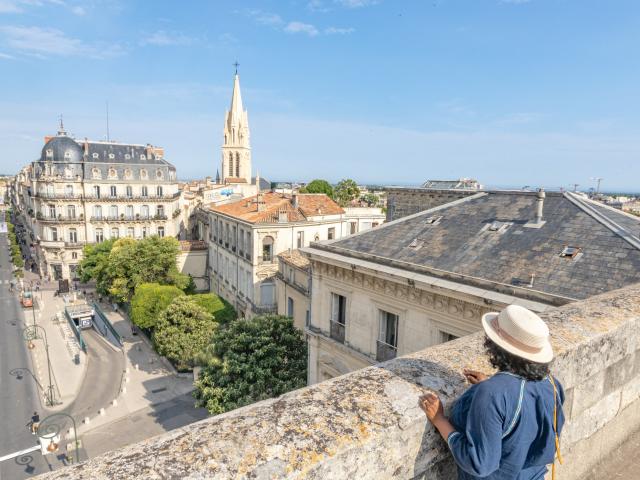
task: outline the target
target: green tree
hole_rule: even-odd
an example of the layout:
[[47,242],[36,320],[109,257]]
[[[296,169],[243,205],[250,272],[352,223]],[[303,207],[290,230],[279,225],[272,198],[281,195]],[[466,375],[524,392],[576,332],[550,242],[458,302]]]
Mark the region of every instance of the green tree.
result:
[[283,316],[265,315],[246,320],[237,320],[215,331],[210,344],[198,360],[205,363],[195,386],[194,396],[198,406],[204,406],[211,414],[219,414],[258,401],[277,396],[306,385],[306,371],[307,363],[306,344],[301,332],[294,327],[292,319]]
[[332,198],[334,197],[334,189],[326,180],[318,179],[313,180],[304,187],[300,189],[300,193],[314,193],[325,194]]
[[379,200],[378,196],[373,193],[369,192],[362,197],[362,200],[367,203],[369,207],[374,207],[379,204]]
[[354,180],[350,179],[342,179],[337,185],[335,189],[335,198],[338,203],[342,206],[346,206],[353,200],[360,197],[360,191],[357,184]]
[[188,296],[177,296],[171,303],[159,316],[153,334],[153,342],[158,353],[167,357],[180,370],[185,370],[194,366],[197,355],[205,348],[218,326],[213,317]]
[[83,259],[80,263],[78,272],[82,282],[87,282],[92,279],[96,281],[96,287],[98,291],[103,294],[108,294],[108,290],[110,283],[107,271],[109,260],[109,256],[115,240],[109,240],[93,245],[85,245],[83,252]]
[[172,302],[175,298],[185,293],[174,285],[161,285],[157,283],[144,283],[137,286],[134,294],[131,300],[131,305],[130,316],[133,323],[143,329],[153,329],[155,326],[160,315]]
[[230,304],[220,297],[212,293],[208,293],[204,294],[196,294],[189,297],[206,311],[213,316],[214,320],[221,325],[224,325],[229,323],[237,318],[237,314],[234,308]]
[[187,284],[186,285],[184,289],[184,293],[191,295],[195,294],[197,287],[193,278],[191,274],[188,274]]

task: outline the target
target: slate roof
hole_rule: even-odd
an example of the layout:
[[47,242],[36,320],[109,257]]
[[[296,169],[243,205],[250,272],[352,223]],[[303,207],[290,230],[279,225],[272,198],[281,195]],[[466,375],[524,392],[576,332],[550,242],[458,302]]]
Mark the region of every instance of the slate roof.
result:
[[[313,244],[315,248],[408,270],[437,276],[472,285],[491,283],[518,287],[568,299],[582,299],[640,281],[640,219],[594,203],[570,193],[548,192],[544,204],[543,218],[546,222],[541,228],[529,228],[524,226],[535,219],[536,192],[487,191],[382,225],[378,228],[333,241]],[[574,258],[560,256],[564,246],[580,247],[580,254]],[[528,286],[534,274],[533,287]],[[497,230],[491,231],[492,223]]]
[[248,197],[238,201],[217,206],[211,206],[209,210],[232,216],[251,223],[278,223],[281,212],[286,213],[288,222],[299,222],[308,221],[310,217],[325,215],[343,214],[344,210],[336,203],[324,194],[298,194],[298,208],[294,207],[292,196],[269,192],[261,195],[265,210],[258,211],[257,196]]

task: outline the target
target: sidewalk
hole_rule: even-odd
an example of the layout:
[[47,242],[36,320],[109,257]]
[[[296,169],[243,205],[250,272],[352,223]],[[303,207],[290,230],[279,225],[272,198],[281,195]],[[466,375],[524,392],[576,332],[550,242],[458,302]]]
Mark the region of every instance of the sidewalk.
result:
[[[54,297],[52,291],[41,291],[34,294],[36,302],[34,313],[25,308],[25,319],[26,325],[33,325],[34,315],[38,329],[38,338],[32,342],[36,346],[31,351],[34,373],[38,380],[43,398],[42,403],[47,409],[55,411],[63,409],[75,399],[85,376],[87,364],[85,354],[79,347],[74,334],[65,317],[61,313],[64,309],[64,302],[62,298]],[[51,381],[54,386],[54,397],[57,404],[52,407],[47,404],[47,398],[49,382],[49,373],[45,343],[42,337],[42,330],[46,331],[46,337],[49,347],[49,357],[51,364]],[[78,354],[81,362],[77,365],[74,360]]]
[[95,417],[89,419],[89,423],[83,422],[83,426],[77,430],[82,433],[95,429],[152,406],[172,400],[193,390],[193,380],[191,376],[178,376],[172,368],[166,365],[141,335],[132,335],[131,324],[127,318],[120,312],[114,312],[111,306],[101,302],[99,305],[122,339],[126,366],[124,381],[119,396],[115,399],[105,400],[104,411],[99,411]]

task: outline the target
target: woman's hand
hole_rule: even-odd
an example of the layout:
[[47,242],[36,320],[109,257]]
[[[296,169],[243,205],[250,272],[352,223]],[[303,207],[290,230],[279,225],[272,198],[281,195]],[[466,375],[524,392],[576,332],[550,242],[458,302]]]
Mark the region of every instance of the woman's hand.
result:
[[427,417],[431,423],[435,423],[439,419],[444,418],[443,406],[438,396],[432,393],[428,393],[420,396],[419,401],[420,408],[424,411]]
[[479,383],[488,379],[487,375],[481,372],[473,370],[468,369],[464,369],[463,374],[468,382],[474,385]]

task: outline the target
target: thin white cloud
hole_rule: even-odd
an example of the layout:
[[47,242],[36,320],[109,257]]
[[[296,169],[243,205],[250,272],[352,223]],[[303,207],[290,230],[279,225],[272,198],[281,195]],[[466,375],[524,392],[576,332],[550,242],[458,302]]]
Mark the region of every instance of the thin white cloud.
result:
[[500,0],[500,3],[515,4],[523,4],[528,3],[532,0]]
[[193,44],[195,40],[191,37],[178,33],[159,30],[145,37],[140,43],[142,45],[165,46],[184,46]]
[[58,6],[68,8],[74,15],[82,16],[86,14],[86,10],[83,6],[70,4],[63,0],[0,0],[0,14],[5,13],[10,13],[17,14],[24,13],[26,8],[31,7]]
[[275,26],[279,26],[284,23],[283,19],[278,14],[267,12],[257,9],[248,9],[244,11],[246,15],[254,19],[258,23],[264,25]]
[[294,34],[299,33],[307,34],[309,36],[316,36],[319,32],[317,28],[313,25],[297,21],[293,21],[288,23],[284,30],[285,32]]
[[16,58],[10,55],[6,54],[5,54],[0,52],[0,59],[13,59]]
[[104,58],[119,55],[125,52],[121,46],[116,44],[88,44],[76,38],[69,37],[59,29],[21,26],[1,26],[0,35],[7,46],[18,52],[42,58],[46,56],[80,56],[92,58]]
[[15,1],[7,0],[0,0],[0,13],[22,13],[23,9],[19,6],[19,2]]
[[336,3],[348,8],[360,8],[374,5],[379,3],[379,0],[334,0]]
[[329,27],[324,30],[325,35],[343,35],[352,33],[356,30],[355,29],[351,27],[347,28],[333,27]]
[[87,13],[85,8],[81,6],[76,6],[71,8],[72,13],[79,16],[83,16]]

